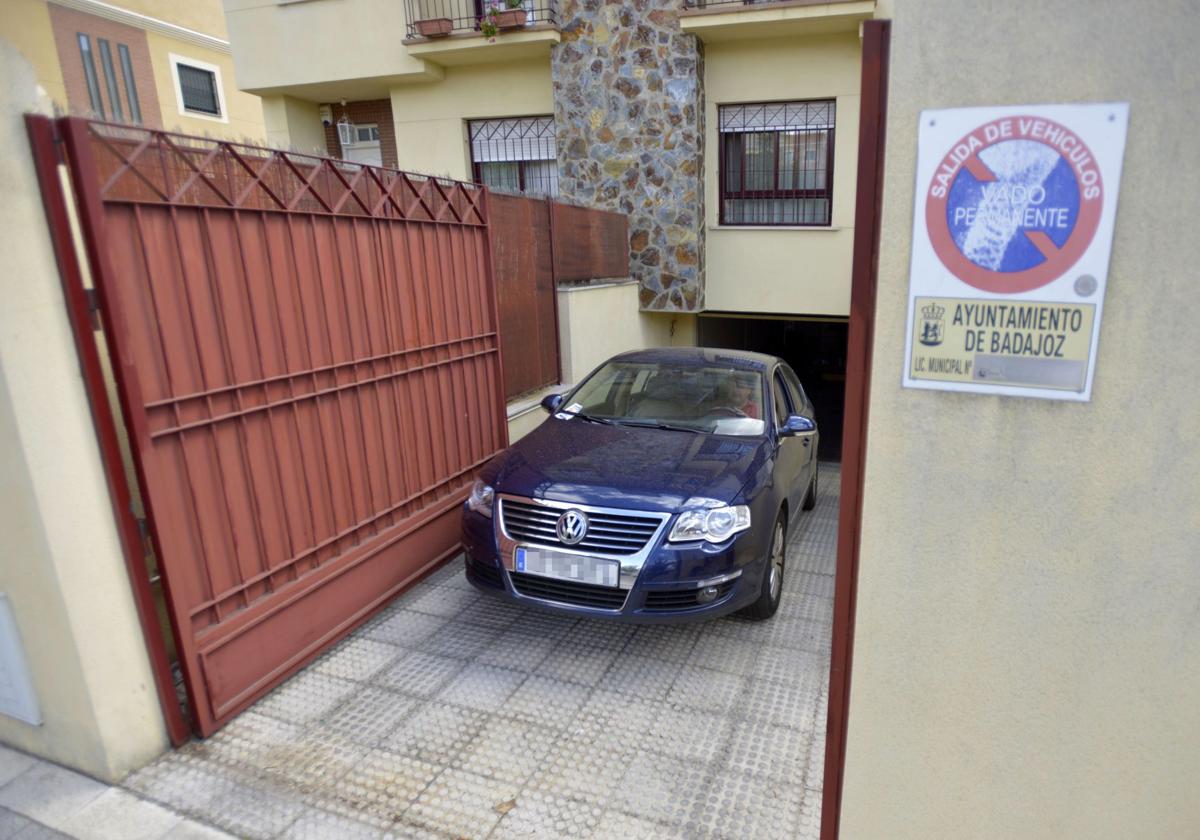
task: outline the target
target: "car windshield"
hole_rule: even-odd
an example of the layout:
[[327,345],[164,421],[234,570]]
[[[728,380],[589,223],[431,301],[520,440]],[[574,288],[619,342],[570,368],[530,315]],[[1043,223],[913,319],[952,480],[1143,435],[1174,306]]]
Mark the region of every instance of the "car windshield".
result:
[[764,434],[762,375],[756,372],[717,365],[703,366],[679,364],[615,361],[604,365],[576,389],[563,404],[559,414],[566,418],[576,415],[622,425],[676,428],[685,431],[741,436],[758,436]]

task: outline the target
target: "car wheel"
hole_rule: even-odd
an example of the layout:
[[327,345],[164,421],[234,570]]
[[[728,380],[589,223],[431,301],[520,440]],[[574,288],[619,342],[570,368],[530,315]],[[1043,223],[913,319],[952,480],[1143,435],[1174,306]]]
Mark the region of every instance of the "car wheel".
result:
[[770,546],[766,559],[767,566],[763,573],[759,597],[753,604],[743,610],[741,615],[752,620],[765,620],[774,615],[778,608],[781,598],[786,555],[785,518],[782,510],[775,522]]
[[817,465],[814,465],[813,476],[806,496],[802,504],[802,510],[806,511],[810,511],[814,509],[816,504],[818,491],[818,481],[819,469]]

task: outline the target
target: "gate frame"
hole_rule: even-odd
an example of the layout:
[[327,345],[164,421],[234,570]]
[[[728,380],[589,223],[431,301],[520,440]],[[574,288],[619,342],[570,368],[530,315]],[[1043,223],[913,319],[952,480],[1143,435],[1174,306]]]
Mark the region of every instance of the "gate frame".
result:
[[[176,691],[165,641],[147,571],[142,533],[133,511],[132,495],[126,476],[114,415],[108,398],[93,319],[98,308],[92,302],[95,290],[86,287],[67,208],[71,202],[60,179],[60,165],[67,171],[67,162],[62,152],[63,140],[55,120],[47,116],[28,114],[25,119],[55,257],[57,261],[67,312],[80,362],[82,378],[91,411],[118,535],[165,725],[172,746],[180,746],[190,738],[192,727],[184,715]],[[170,611],[166,610],[178,650],[178,631]],[[166,576],[161,576],[164,597],[168,597]]]

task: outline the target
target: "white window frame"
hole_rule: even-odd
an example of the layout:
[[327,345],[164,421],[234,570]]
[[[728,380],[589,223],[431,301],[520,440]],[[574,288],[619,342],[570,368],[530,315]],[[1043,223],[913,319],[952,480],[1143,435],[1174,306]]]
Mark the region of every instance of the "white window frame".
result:
[[[170,53],[169,58],[173,85],[179,114],[186,117],[224,123],[229,122],[221,70],[219,66],[193,58]],[[180,64],[213,73],[218,105],[221,114],[214,115],[185,108],[178,68]]]

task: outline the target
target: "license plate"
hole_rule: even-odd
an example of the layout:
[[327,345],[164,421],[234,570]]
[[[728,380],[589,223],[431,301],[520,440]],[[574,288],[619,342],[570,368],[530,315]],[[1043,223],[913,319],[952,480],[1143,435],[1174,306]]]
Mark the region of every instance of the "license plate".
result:
[[529,574],[589,584],[611,587],[618,587],[620,567],[617,561],[526,547],[517,547],[515,557],[515,570]]

